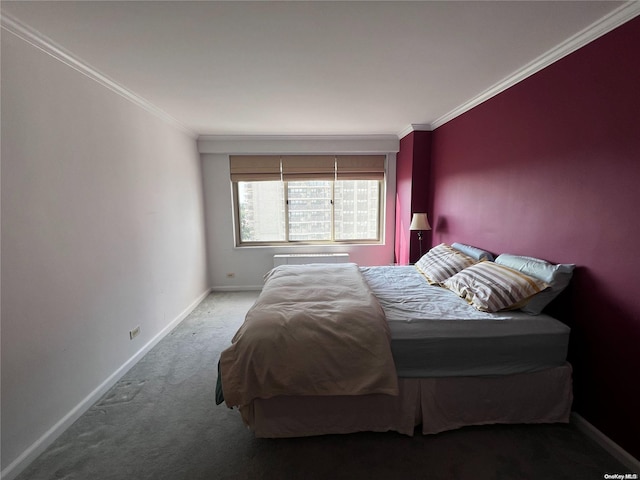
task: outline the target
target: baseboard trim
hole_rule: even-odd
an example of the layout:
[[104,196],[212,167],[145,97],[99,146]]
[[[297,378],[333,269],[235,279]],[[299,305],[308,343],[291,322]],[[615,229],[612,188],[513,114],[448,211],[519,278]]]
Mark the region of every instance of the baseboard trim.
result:
[[264,285],[248,285],[246,286],[217,286],[211,287],[211,292],[228,292],[249,291],[261,291]]
[[[576,428],[595,442],[628,468],[630,472],[640,474],[640,461],[630,454],[606,435],[585,419],[578,413],[572,412],[570,421]],[[611,472],[614,473],[623,473],[621,472]]]
[[200,295],[186,308],[157,334],[95,389],[31,445],[0,473],[0,478],[4,480],[12,480],[20,474],[33,461],[42,453],[68,428],[95,403],[145,355],[195,309],[206,297],[210,293],[210,289]]

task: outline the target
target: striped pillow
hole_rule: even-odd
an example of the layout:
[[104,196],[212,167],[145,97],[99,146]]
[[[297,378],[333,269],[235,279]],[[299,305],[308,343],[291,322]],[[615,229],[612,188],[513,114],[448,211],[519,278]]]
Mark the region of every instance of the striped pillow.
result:
[[476,263],[476,260],[462,253],[443,243],[434,247],[421,258],[415,265],[418,270],[424,275],[430,284],[438,284],[462,270]]
[[540,279],[534,278],[512,269],[492,262],[482,261],[462,271],[445,281],[443,286],[449,289],[464,299],[480,311],[495,312],[507,309],[517,308],[526,300],[550,286]]

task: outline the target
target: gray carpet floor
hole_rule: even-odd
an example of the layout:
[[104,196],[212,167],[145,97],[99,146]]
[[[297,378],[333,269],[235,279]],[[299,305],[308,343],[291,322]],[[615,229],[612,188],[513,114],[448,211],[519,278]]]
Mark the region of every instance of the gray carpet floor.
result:
[[257,296],[256,292],[212,293],[192,313],[137,364],[101,399],[64,433],[19,476],[19,480],[71,479],[94,480],[152,479],[157,480],[277,479],[475,479],[603,479],[605,473],[626,473],[625,467],[571,425],[507,425],[471,427],[429,436],[417,434],[412,437],[391,433],[364,433],[292,439],[256,439],[243,424],[238,411],[215,405],[214,394],[217,361]]

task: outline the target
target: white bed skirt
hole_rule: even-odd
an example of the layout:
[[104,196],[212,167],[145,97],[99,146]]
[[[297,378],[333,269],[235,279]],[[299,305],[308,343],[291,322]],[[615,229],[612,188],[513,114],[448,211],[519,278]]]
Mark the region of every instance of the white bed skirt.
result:
[[243,420],[254,432],[257,437],[268,438],[297,437],[330,434],[340,434],[368,431],[382,432],[393,431],[412,436],[416,426],[422,425],[422,434],[433,434],[470,425],[527,423],[568,423],[573,398],[572,391],[572,365],[565,365],[536,372],[501,376],[467,377],[399,378],[400,393],[397,397],[385,395],[347,396],[281,396],[268,399],[258,399],[240,409]]

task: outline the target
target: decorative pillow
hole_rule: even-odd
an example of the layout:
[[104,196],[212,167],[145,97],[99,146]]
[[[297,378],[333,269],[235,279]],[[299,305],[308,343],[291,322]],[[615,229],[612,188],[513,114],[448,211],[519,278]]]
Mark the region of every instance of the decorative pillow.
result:
[[457,242],[450,245],[455,249],[479,261],[482,260],[494,261],[494,257],[493,254],[485,250],[469,245],[458,243]]
[[529,314],[536,315],[541,313],[544,308],[566,288],[571,280],[575,264],[553,264],[537,258],[507,254],[500,254],[496,260],[497,263],[519,271],[533,277],[540,279],[550,285],[550,288],[532,298],[521,309]]
[[454,249],[450,246],[443,243],[434,247],[421,257],[415,265],[418,270],[424,275],[430,284],[439,284],[448,278],[467,267],[472,265],[477,262],[472,258]]
[[512,269],[492,262],[483,261],[465,269],[443,282],[443,286],[449,289],[464,299],[480,311],[495,312],[502,310],[516,308],[520,303],[545,289],[549,286],[543,281]]

